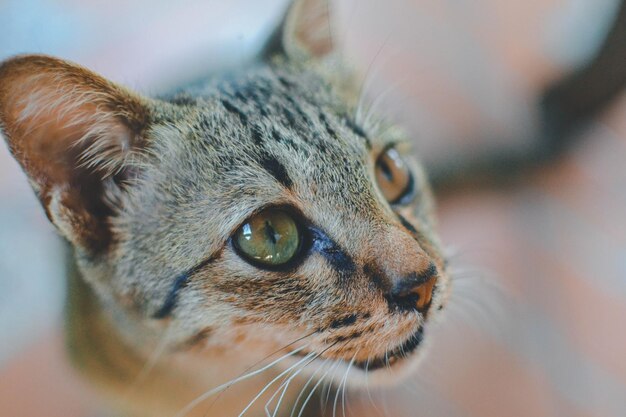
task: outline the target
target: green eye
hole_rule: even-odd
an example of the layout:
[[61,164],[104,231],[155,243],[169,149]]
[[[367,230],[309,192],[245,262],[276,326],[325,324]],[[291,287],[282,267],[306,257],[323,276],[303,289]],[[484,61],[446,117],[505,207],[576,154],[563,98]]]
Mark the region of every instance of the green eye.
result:
[[292,216],[283,211],[270,209],[262,212],[250,218],[239,228],[234,237],[234,245],[244,257],[252,261],[269,266],[277,266],[285,264],[294,258],[300,246],[300,237],[298,227]]

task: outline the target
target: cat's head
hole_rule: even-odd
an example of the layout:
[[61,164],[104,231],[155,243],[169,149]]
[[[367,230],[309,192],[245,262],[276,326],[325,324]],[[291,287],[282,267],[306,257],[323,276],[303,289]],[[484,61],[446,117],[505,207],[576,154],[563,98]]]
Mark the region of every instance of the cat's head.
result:
[[307,0],[296,3],[267,49],[265,63],[165,99],[145,99],[76,65],[45,56],[19,56],[0,66],[0,119],[10,150],[23,167],[50,220],[75,249],[80,270],[105,305],[152,329],[168,328],[169,346],[175,352],[192,346],[270,353],[281,348],[316,360],[315,364],[352,363],[357,379],[369,367],[371,379],[408,369],[420,350],[428,322],[443,306],[450,286],[444,258],[433,228],[431,196],[420,167],[410,153],[409,139],[385,123],[365,123],[355,118],[357,90],[328,64],[333,48],[325,28],[325,6]]

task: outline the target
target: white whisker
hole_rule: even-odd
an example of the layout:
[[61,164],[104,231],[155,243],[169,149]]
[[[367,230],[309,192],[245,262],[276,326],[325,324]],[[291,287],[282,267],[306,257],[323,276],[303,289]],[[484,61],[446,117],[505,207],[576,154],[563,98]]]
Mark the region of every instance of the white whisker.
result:
[[356,123],[361,124],[363,120],[363,108],[367,89],[374,78],[374,73],[372,70],[373,66],[382,52],[386,46],[391,36],[391,33],[389,33],[375,54],[367,68],[365,74],[364,79],[360,88],[358,101],[356,109],[355,118]]
[[274,412],[271,417],[275,417],[280,407],[281,403],[288,388],[292,380],[300,373],[310,364],[319,357],[319,353],[318,355],[313,356],[311,360],[303,365],[297,370],[287,377],[286,381],[285,381],[279,386],[277,390],[268,401],[265,406],[266,413],[269,415],[269,408],[268,410],[269,405],[273,400],[281,389],[283,387],[284,387],[278,401],[276,406]]
[[269,382],[248,404],[242,411],[237,417],[242,417],[254,404],[274,383],[285,375],[290,372],[295,368],[307,360],[311,359],[313,357],[318,354],[312,352],[308,354],[303,358],[299,361],[282,372],[276,377]]
[[371,390],[369,383],[369,369],[370,359],[368,359],[366,365],[365,371],[366,381],[366,389],[370,404],[372,405],[378,415],[378,416],[382,416],[382,412],[374,401],[372,397]]
[[353,356],[352,360],[351,360],[336,392],[333,407],[333,417],[336,417],[336,411],[339,395],[339,393],[343,385],[346,382],[348,374],[352,365],[354,362],[356,356]]
[[156,346],[147,359],[142,368],[129,386],[125,394],[125,398],[129,399],[129,398],[135,391],[145,380],[146,378],[155,367],[165,351],[168,343],[170,334],[169,331],[172,328],[168,326],[163,330],[163,334],[159,340]]
[[273,361],[269,364],[257,370],[251,372],[220,385],[204,393],[189,403],[188,405],[175,415],[175,417],[183,417],[199,404],[211,396],[237,383],[255,376],[269,369],[289,357],[295,355],[307,347],[309,345],[305,345],[288,353]]
[[342,411],[343,417],[346,417],[346,393],[347,379],[350,371],[358,354],[359,350],[357,350],[357,351],[350,362],[348,366],[348,369],[344,378],[343,388],[342,393]]
[[308,387],[313,380],[317,375],[323,368],[327,363],[329,359],[327,359],[315,371],[307,381],[300,391],[300,392],[294,403],[290,417],[294,417],[296,409]]
[[326,377],[329,373],[335,369],[338,363],[338,361],[336,364],[327,371],[324,374],[320,379],[314,386],[308,395],[303,404],[297,417],[301,417],[305,410],[306,406],[314,394],[314,393],[318,387]]

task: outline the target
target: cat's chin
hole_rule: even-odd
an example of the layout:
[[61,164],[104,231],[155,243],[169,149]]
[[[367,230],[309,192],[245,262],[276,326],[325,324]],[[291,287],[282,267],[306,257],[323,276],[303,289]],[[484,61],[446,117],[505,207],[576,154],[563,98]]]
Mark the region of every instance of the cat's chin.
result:
[[[322,373],[325,381],[332,381],[335,386],[345,385],[350,388],[357,389],[368,389],[377,387],[393,386],[401,383],[407,378],[414,374],[424,355],[424,348],[421,347],[405,357],[394,360],[387,366],[381,367],[374,370],[367,368],[356,367],[354,363],[350,367],[348,362],[336,362],[327,373]],[[310,374],[316,370],[313,370],[304,374]]]
[[405,357],[395,360],[391,365],[382,367],[375,370],[358,369],[351,373],[353,377],[349,381],[350,386],[357,388],[368,388],[378,386],[392,386],[401,383],[407,378],[414,374],[424,355],[424,348],[420,347]]
[[379,357],[375,357],[360,362],[336,361],[330,363],[321,361],[319,366],[309,367],[305,374],[323,375],[324,380],[332,381],[337,386],[343,384],[355,388],[368,388],[376,386],[391,386],[399,383],[414,373],[424,354],[425,348],[423,338],[423,329],[421,328],[396,348]]
[[387,370],[392,369],[406,360],[411,358],[416,350],[422,345],[423,339],[423,327],[420,327],[418,330],[399,346],[383,355],[366,360],[354,363],[355,367],[367,372],[372,371]]
[[413,373],[421,360],[423,356],[424,350],[423,327],[421,327],[403,343],[399,346],[386,354],[379,357],[371,358],[365,361],[353,363],[354,371],[351,371],[352,377],[349,382],[353,386],[373,386],[377,385],[381,386],[397,384]]

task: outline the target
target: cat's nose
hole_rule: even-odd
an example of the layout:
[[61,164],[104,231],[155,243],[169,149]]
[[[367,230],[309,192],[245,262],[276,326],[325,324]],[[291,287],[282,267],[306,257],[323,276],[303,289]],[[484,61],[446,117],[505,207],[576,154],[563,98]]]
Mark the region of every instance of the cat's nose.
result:
[[374,264],[366,265],[364,270],[381,290],[390,307],[395,310],[404,311],[418,311],[425,314],[430,307],[434,290],[437,282],[438,272],[436,265],[420,245],[416,239],[405,231],[395,227],[378,234],[378,242],[372,248],[377,257]]
[[392,306],[404,311],[416,310],[424,314],[427,312],[431,304],[433,290],[437,280],[437,270],[434,264],[430,263],[429,267],[421,271],[416,271],[400,277],[391,277],[392,286],[388,296],[388,300]]

